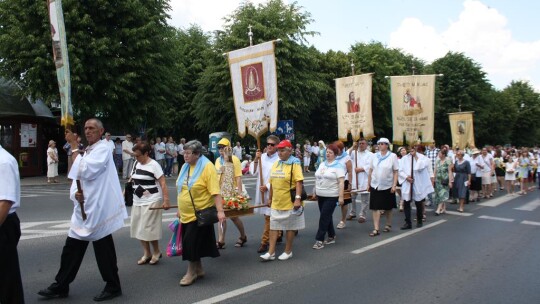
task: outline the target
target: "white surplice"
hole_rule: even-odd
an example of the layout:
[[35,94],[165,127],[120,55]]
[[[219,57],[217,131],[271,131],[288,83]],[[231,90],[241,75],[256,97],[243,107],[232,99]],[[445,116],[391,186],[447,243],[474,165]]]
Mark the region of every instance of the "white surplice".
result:
[[[118,230],[123,227],[124,221],[128,216],[123,197],[122,191],[110,148],[103,141],[100,141],[88,147],[84,155],[78,155],[75,160],[69,173],[69,178],[73,180],[70,191],[70,197],[74,204],[73,215],[72,213],[71,224],[68,236],[79,240],[92,241],[98,240]],[[80,180],[84,199],[84,207],[87,217],[84,222],[82,218],[80,206],[75,197],[77,190],[76,180]]]
[[[359,150],[355,151],[351,151],[350,156],[352,164],[352,190],[356,190],[362,192],[368,191],[368,174],[370,170],[372,161],[374,154],[366,149],[363,152]],[[362,172],[356,173],[355,168],[362,168],[365,170]]]
[[[271,169],[274,163],[279,159],[277,151],[276,153],[269,157],[267,153],[263,153],[261,156],[262,170],[263,185],[267,185],[266,186],[268,190],[264,194],[264,203],[267,204],[268,202],[268,196],[270,187],[270,183],[269,181]],[[254,205],[257,206],[262,204],[261,197],[261,192],[259,189],[261,184],[261,180],[259,172],[260,164],[257,165],[257,169],[258,170],[254,171],[254,167],[255,163],[251,162],[249,170],[250,174],[257,176],[256,190],[255,201]],[[270,208],[265,207],[255,208],[255,213],[262,214],[270,216]]]
[[[413,197],[414,201],[420,201],[426,198],[429,194],[435,192],[431,181],[429,168],[431,165],[431,160],[422,154],[416,153],[419,159],[414,159],[413,164],[414,175],[413,176],[414,181],[413,186]],[[409,176],[411,176],[411,166],[412,156],[409,154],[401,158],[400,164],[398,180],[402,184],[401,189],[403,200],[410,200],[411,184],[405,179]]]

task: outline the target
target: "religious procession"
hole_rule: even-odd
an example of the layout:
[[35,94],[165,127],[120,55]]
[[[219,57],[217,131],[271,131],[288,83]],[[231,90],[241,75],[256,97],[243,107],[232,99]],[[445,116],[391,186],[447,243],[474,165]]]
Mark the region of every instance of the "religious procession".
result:
[[[188,268],[177,284],[184,287],[205,283],[202,279],[219,270],[203,268],[203,258],[219,258],[227,248],[244,248],[249,241],[257,244],[256,256],[261,262],[284,261],[294,262],[295,239],[302,235],[307,223],[318,223],[311,249],[321,250],[339,242],[352,241],[338,232],[353,225],[371,225],[367,234],[373,239],[384,233],[423,227],[429,217],[443,216],[449,212],[464,213],[473,203],[493,198],[495,191],[505,191],[510,195],[527,195],[540,182],[537,174],[539,147],[490,146],[476,147],[472,112],[449,113],[452,143],[435,143],[435,81],[443,74],[390,76],[393,137],[377,136],[373,126],[372,103],[372,73],[357,74],[335,79],[338,134],[334,138],[308,139],[302,145],[278,132],[278,91],[275,49],[279,47],[279,40],[253,45],[226,53],[231,76],[238,140],[234,146],[231,137],[224,136],[208,143],[195,139],[175,139],[171,136],[148,138],[126,134],[123,139],[113,137],[99,118],[88,118],[83,125],[85,147],[81,142],[82,136],[72,131],[75,122],[71,105],[65,34],[53,35],[54,56],[62,100],[62,124],[65,129],[65,151],[69,157],[68,177],[71,182],[69,198],[73,204],[73,210],[57,273],[51,275],[51,283],[36,293],[44,299],[66,298],[77,275],[89,243],[93,244],[97,267],[105,285],[94,301],[110,300],[123,295],[113,234],[121,229],[129,218],[130,237],[140,243],[141,257],[132,263],[142,266],[159,264],[163,256],[180,256]],[[7,177],[0,190],[1,230],[9,230],[9,240],[2,240],[2,268],[0,294],[0,303],[24,303],[17,248],[20,232],[20,224],[16,212],[20,205],[20,180],[17,161],[0,146],[0,164]],[[58,151],[55,140],[50,140],[47,152],[47,183],[58,183]],[[258,214],[260,239],[248,240],[243,217]],[[50,0],[51,26],[55,29],[63,28],[60,9]],[[163,231],[163,211],[177,209],[177,218]],[[250,197],[242,180],[248,176],[256,177],[255,196]],[[319,218],[308,218],[304,212],[309,202],[318,205]],[[225,243],[230,219],[238,236],[233,245]],[[257,147],[243,148],[240,142],[247,135],[254,137]],[[315,186],[308,192],[304,184],[305,176],[314,173]],[[170,197],[167,178],[174,178],[176,197]],[[430,213],[426,210],[429,205],[436,210]],[[339,221],[334,223],[336,208]]]

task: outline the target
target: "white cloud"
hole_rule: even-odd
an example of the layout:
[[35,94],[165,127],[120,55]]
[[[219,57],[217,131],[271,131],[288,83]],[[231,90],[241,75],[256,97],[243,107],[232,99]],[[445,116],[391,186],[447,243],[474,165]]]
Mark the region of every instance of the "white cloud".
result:
[[419,19],[409,18],[403,20],[400,26],[390,37],[389,46],[399,48],[429,62],[444,55],[447,51],[462,52],[481,65],[491,82],[496,88],[501,89],[508,85],[513,80],[530,80],[531,85],[540,91],[540,73],[535,68],[540,61],[540,40],[529,42],[517,41],[512,38],[512,33],[508,28],[507,19],[495,9],[491,8],[476,0],[465,0],[464,7],[457,21],[450,22],[448,28],[439,34],[434,28],[424,24]]
[[[238,0],[171,0],[170,3],[172,10],[170,13],[171,17],[169,22],[172,26],[185,28],[192,24],[197,24],[205,31],[213,31],[222,28],[224,22],[223,18],[231,14],[242,2]],[[269,0],[251,0],[250,2],[256,4],[261,3],[265,3]]]

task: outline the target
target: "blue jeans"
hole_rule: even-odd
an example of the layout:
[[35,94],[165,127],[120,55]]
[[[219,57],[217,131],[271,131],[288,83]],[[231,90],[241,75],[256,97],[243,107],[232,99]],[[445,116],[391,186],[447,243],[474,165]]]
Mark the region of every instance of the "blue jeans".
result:
[[318,204],[320,212],[319,227],[316,236],[316,241],[324,241],[325,234],[328,234],[328,237],[335,237],[336,234],[334,229],[333,220],[333,213],[335,209],[338,202],[338,197],[324,197],[318,196]]
[[172,173],[173,161],[174,163],[174,158],[166,158],[166,167],[164,171],[164,174],[167,175],[171,175]]

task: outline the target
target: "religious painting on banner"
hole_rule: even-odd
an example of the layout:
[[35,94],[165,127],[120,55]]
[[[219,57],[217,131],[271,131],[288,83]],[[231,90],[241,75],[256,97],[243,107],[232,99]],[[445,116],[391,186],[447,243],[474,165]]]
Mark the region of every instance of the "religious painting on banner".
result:
[[61,107],[61,126],[70,126],[74,124],[71,100],[71,92],[70,75],[68,55],[66,36],[61,0],[48,0],[49,16],[53,50],[53,57],[56,69],[60,95]]
[[238,127],[238,134],[243,138],[246,134],[246,128],[248,134],[258,138],[269,130],[272,132],[276,130],[278,104],[276,68],[274,50],[274,42],[272,41],[237,50],[228,53],[228,58],[231,76],[236,116]]
[[452,146],[462,149],[469,147],[475,146],[474,134],[473,119],[473,112],[459,112],[457,113],[449,113],[449,119],[452,137]]
[[338,118],[338,138],[343,141],[347,141],[347,134],[350,132],[354,140],[359,140],[361,132],[366,139],[375,138],[372,117],[372,74],[362,74],[353,76],[335,79],[336,85],[337,114]]
[[406,140],[409,144],[415,142],[419,139],[425,144],[433,141],[434,127],[434,95],[435,75],[412,75],[408,76],[391,76],[391,94],[392,106],[393,128],[393,142],[398,145],[407,144],[402,141]]

